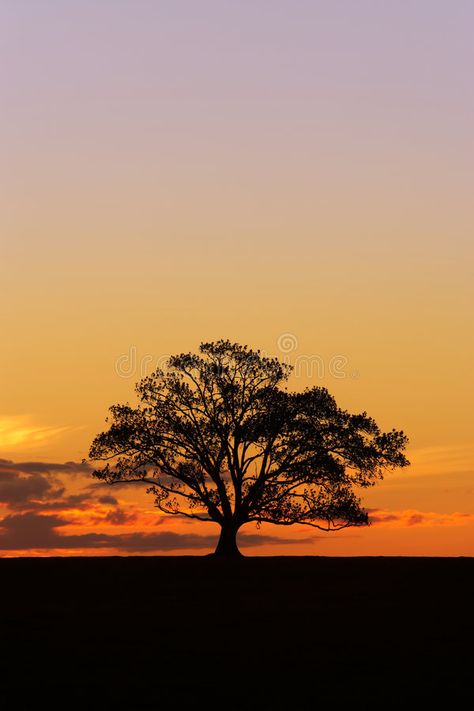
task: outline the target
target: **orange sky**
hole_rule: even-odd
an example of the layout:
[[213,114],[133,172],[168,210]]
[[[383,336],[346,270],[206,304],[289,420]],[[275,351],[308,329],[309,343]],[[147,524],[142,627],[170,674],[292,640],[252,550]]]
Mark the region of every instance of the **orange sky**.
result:
[[[103,428],[108,405],[133,398],[133,383],[168,354],[196,349],[201,341],[229,338],[286,358],[296,366],[291,386],[326,385],[343,408],[368,411],[383,428],[402,428],[409,435],[412,466],[362,495],[375,523],[370,527],[315,538],[310,529],[245,531],[251,554],[360,554],[473,555],[474,543],[474,447],[472,441],[473,273],[473,47],[470,32],[474,15],[471,3],[289,3],[182,3],[80,3],[71,8],[58,1],[24,5],[6,0],[0,9],[0,29],[4,60],[0,70],[5,109],[0,118],[2,139],[1,284],[0,424],[0,554],[208,551],[215,529],[162,519],[142,491],[90,490],[91,477],[81,468],[52,466],[85,458],[92,437]],[[63,540],[57,549],[57,536],[90,536]]]

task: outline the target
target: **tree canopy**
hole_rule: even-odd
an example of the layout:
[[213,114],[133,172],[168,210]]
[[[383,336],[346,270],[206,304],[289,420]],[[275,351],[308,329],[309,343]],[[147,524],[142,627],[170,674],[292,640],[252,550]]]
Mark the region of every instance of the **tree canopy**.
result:
[[216,554],[238,555],[236,535],[240,527],[250,522],[284,525],[302,524],[327,531],[368,524],[368,517],[356,493],[357,488],[372,486],[387,470],[408,465],[404,452],[408,437],[401,431],[382,432],[368,413],[352,414],[340,408],[325,387],[311,387],[299,392],[288,391],[286,384],[292,370],[291,366],[243,345],[222,340],[201,344],[197,354],[185,353],[170,357],[166,370],[158,369],[137,384],[138,406],[116,404],[110,408],[109,428],[94,438],[89,457],[104,464],[93,472],[95,477],[106,482],[143,482],[154,495],[156,506],[166,514],[217,523],[221,529]]

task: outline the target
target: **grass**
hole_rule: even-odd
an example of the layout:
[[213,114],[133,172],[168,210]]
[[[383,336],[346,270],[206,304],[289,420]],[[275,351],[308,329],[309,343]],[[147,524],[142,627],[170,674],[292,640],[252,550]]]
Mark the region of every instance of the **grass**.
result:
[[1,667],[0,709],[33,709],[43,702],[47,707],[153,709],[186,708],[200,701],[207,707],[251,709],[332,707],[362,702],[362,708],[403,707],[437,701],[456,707],[472,702],[472,662],[474,558],[354,558],[294,557],[245,558],[231,562],[205,557],[120,557],[108,558],[0,559],[0,631],[5,660]]

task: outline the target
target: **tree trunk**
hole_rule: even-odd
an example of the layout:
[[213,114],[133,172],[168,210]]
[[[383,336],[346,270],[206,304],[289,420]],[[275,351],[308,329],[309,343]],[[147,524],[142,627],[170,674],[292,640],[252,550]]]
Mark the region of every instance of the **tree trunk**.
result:
[[236,538],[238,529],[235,525],[226,523],[222,525],[219,540],[214,555],[216,556],[230,558],[242,557],[242,555],[238,548]]

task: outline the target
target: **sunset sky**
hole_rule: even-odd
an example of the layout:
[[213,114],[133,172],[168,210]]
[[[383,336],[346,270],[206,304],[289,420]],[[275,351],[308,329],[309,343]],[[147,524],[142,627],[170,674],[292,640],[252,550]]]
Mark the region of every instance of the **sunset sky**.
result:
[[0,5],[1,183],[0,555],[204,554],[213,548],[217,527],[165,519],[141,488],[97,486],[83,462],[94,434],[104,429],[108,406],[134,399],[134,383],[171,354],[198,349],[199,342],[228,338],[293,362],[292,389],[324,384],[341,406],[355,412],[366,410],[385,429],[403,429],[409,436],[410,468],[389,474],[384,482],[362,494],[374,524],[325,536],[303,527],[246,526],[241,539],[243,550],[251,555],[474,555],[473,333],[474,183],[474,5],[470,0],[391,2],[368,0],[155,0],[80,0],[2,0]]

